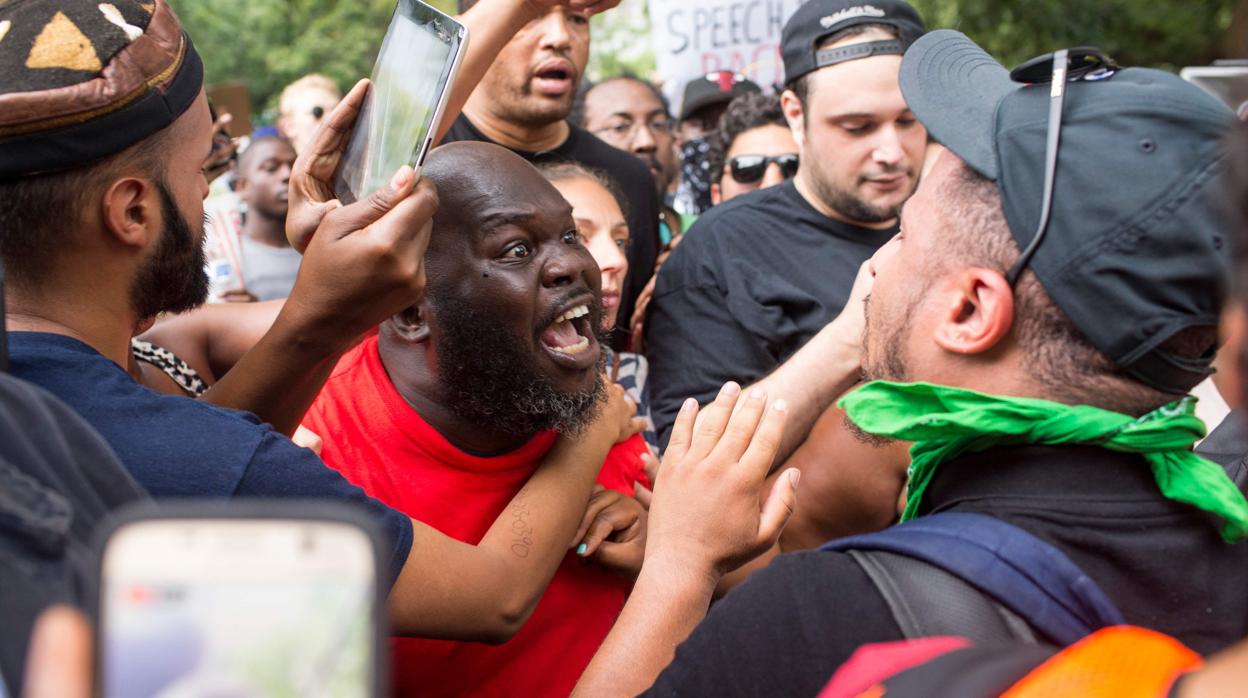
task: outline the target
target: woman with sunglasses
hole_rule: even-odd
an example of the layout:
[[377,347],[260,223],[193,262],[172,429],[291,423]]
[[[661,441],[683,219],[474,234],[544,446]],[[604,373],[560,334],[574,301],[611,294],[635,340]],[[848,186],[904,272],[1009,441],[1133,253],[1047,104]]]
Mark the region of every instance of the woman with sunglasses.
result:
[[782,112],[779,98],[773,95],[745,94],[733,99],[723,116],[718,130],[711,139],[711,195],[714,205],[729,200],[741,194],[775,185],[793,177],[797,171],[799,162],[798,149]]

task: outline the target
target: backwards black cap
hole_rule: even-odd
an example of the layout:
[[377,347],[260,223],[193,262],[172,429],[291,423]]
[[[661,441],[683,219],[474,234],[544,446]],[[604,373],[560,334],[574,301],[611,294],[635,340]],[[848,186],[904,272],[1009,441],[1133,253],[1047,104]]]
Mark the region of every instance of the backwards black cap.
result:
[[[1091,343],[1137,380],[1169,394],[1184,394],[1211,372],[1211,356],[1194,359],[1170,354],[1160,346],[1186,327],[1217,325],[1231,260],[1223,245],[1228,223],[1219,179],[1224,163],[1224,137],[1234,115],[1219,101],[1179,77],[1158,70],[1129,68],[1067,83],[1048,230],[1028,263],[1047,293]],[[929,133],[978,173],[998,183],[1007,224],[1021,250],[1027,247],[1036,233],[1042,210],[1050,84],[1022,85],[980,47],[958,31],[939,30],[921,37],[903,58],[899,81],[905,100]]]
[[166,0],[108,0],[14,0],[0,3],[0,179],[73,169],[116,154],[173,123],[194,101],[202,88],[204,67]]
[[[926,31],[923,21],[915,9],[903,0],[870,0],[866,3],[841,0],[809,0],[798,9],[785,25],[781,39],[781,51],[785,74],[784,79],[786,86],[806,74],[823,67],[875,55],[900,55]],[[820,50],[818,45],[827,37],[848,28],[863,24],[881,24],[893,27],[898,32],[898,39],[867,42]]]

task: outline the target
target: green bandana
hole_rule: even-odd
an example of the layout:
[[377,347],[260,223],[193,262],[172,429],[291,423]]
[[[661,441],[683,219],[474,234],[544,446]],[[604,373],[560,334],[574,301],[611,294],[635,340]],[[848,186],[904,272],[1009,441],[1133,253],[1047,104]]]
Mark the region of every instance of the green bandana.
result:
[[1205,424],[1194,415],[1195,398],[1186,397],[1138,418],[1090,406],[1073,406],[1037,399],[994,396],[967,390],[924,383],[904,384],[873,380],[841,399],[837,404],[865,432],[911,442],[908,499],[902,522],[914,518],[937,466],[965,452],[981,451],[1002,444],[1087,444],[1124,452],[1139,453],[1149,464],[1162,495],[1221,517],[1225,521],[1220,536],[1230,544],[1248,537],[1248,502],[1220,466],[1191,452],[1192,445],[1206,434]]

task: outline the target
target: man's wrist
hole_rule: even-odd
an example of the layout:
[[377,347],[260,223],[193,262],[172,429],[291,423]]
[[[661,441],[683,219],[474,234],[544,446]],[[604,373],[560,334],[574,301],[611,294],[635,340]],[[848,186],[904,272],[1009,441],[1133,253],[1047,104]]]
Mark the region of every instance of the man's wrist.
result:
[[713,564],[709,562],[663,552],[661,545],[655,545],[653,541],[648,541],[646,553],[642,567],[638,576],[637,585],[652,584],[674,598],[681,598],[690,603],[704,603],[707,607],[722,576],[716,571]]

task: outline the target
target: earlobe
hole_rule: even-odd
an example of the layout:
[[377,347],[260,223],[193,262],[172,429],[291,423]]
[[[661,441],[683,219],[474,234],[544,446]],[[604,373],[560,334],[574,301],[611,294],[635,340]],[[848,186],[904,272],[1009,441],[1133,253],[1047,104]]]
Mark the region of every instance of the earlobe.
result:
[[426,319],[429,314],[429,307],[423,302],[416,305],[411,306],[393,316],[390,321],[390,325],[397,336],[404,341],[411,344],[419,344],[428,341],[430,337],[430,329]]
[[1009,284],[999,272],[981,268],[968,268],[951,280],[942,318],[935,331],[934,341],[944,350],[959,354],[980,354],[993,349],[1007,336],[1012,326],[1014,314],[1014,296]]
[[124,245],[142,247],[159,238],[161,228],[159,198],[152,183],[139,178],[127,177],[113,182],[105,189],[101,202],[102,228]]
[[719,183],[710,183],[710,194],[712,205],[718,205],[722,199],[722,195]]

